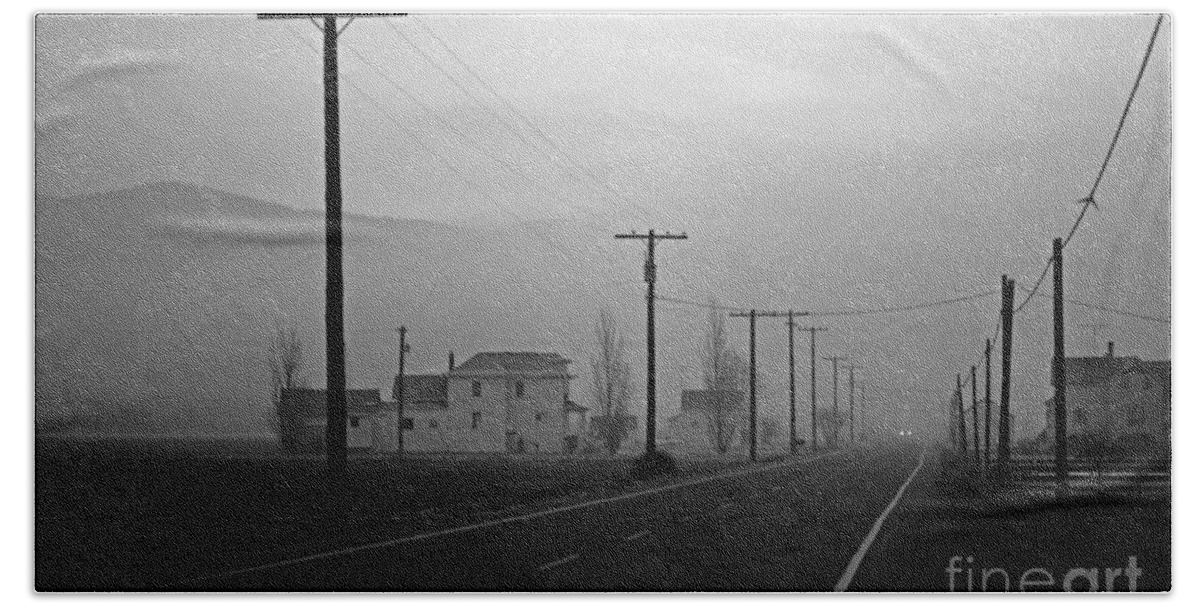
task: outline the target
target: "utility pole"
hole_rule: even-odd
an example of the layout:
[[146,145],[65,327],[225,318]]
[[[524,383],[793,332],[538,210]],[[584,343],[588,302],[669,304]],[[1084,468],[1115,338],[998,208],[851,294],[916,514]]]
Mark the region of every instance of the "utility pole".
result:
[[[760,311],[752,310],[748,313],[740,312],[729,314],[733,318],[749,317],[751,322],[751,414],[752,420],[756,420],[756,369],[755,317],[787,317],[788,342],[789,346],[790,417],[789,436],[790,446],[789,451],[795,454],[796,438],[795,381],[794,335],[795,324],[794,318],[798,316],[809,316],[809,312],[789,310],[784,312],[778,311]],[[751,443],[752,461],[756,456],[756,439],[757,429],[752,431]]]
[[854,446],[856,439],[856,432],[855,391],[855,377],[854,373],[855,369],[864,369],[853,364],[849,364],[849,396],[850,418],[850,444]]
[[750,441],[749,452],[750,462],[757,461],[757,406],[756,391],[757,383],[756,368],[756,317],[755,312],[752,308],[750,315],[749,337],[750,341],[749,358],[750,376],[749,380],[750,406]]
[[980,447],[979,426],[978,409],[976,371],[976,366],[972,365],[971,370],[972,408],[974,454],[976,463],[980,462]]
[[407,330],[405,326],[401,326],[398,330],[399,336],[399,349],[397,387],[396,395],[398,416],[397,421],[397,433],[398,445],[397,454],[402,455],[404,451],[404,385],[405,356],[410,350],[410,346],[406,341],[406,334]]
[[653,456],[656,452],[656,392],[654,304],[655,300],[656,268],[654,253],[656,240],[678,240],[687,239],[686,233],[677,235],[669,233],[658,234],[652,229],[646,234],[631,233],[614,235],[616,239],[639,239],[647,241],[647,252],[644,268],[644,280],[647,284],[647,378],[646,383],[647,399],[646,456]]
[[840,447],[839,432],[841,427],[838,409],[838,362],[846,357],[837,356],[832,357],[824,357],[825,360],[832,362],[833,376],[832,374],[833,396],[832,418],[834,426],[833,433],[833,443],[835,448]]
[[[865,420],[868,418],[865,415],[866,410],[865,391],[865,382],[860,379],[859,384],[859,410],[862,415],[861,417]],[[868,431],[868,442],[870,439],[870,434]]]
[[802,327],[797,329],[810,332],[810,395],[811,417],[810,423],[811,445],[811,449],[815,451],[817,444],[817,422],[816,387],[816,331],[827,331],[828,328],[808,327]]
[[[319,17],[322,21],[323,43],[325,166],[326,240],[326,279],[325,302],[326,350],[326,392],[327,406],[326,439],[327,468],[331,476],[338,477],[345,473],[347,461],[346,432],[347,407],[346,398],[344,318],[343,313],[343,275],[342,252],[343,247],[339,93],[338,88],[338,38],[345,26],[339,31],[337,21],[340,16],[351,19],[368,14],[344,13],[259,13],[258,19],[307,19],[316,24]],[[407,13],[371,13],[370,16],[403,16]]]
[[1054,386],[1055,452],[1056,476],[1060,485],[1065,485],[1067,478],[1067,450],[1065,382],[1064,309],[1062,243],[1062,238],[1056,238],[1053,242],[1053,311],[1054,351],[1052,365],[1053,382]]
[[1002,304],[1001,308],[1002,322],[1001,383],[998,440],[998,458],[1002,469],[1006,470],[1010,459],[1010,392],[1011,370],[1012,338],[1015,281],[1009,280],[1007,275],[1002,275]]
[[958,412],[958,434],[960,447],[960,451],[963,455],[967,453],[967,445],[965,423],[965,416],[963,398],[962,377],[961,373],[956,375],[956,388],[955,392]]
[[991,338],[987,338],[985,349],[985,404],[984,413],[984,461],[985,471],[991,464],[991,416],[992,406],[991,359],[992,345]]

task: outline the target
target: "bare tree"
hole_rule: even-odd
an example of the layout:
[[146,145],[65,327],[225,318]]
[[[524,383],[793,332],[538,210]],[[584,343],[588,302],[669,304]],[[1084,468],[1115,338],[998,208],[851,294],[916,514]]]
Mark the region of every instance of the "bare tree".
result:
[[610,312],[602,310],[595,328],[595,334],[597,351],[592,361],[594,397],[602,415],[592,420],[597,432],[610,454],[616,454],[630,430],[628,411],[632,396],[630,368],[625,340]]
[[297,330],[294,326],[286,328],[277,323],[275,332],[272,337],[269,349],[268,361],[271,377],[272,401],[278,405],[283,389],[297,388],[303,385],[303,381],[300,375],[303,363],[303,349]]
[[710,397],[706,401],[706,415],[710,440],[718,453],[723,454],[729,450],[738,432],[743,432],[747,422],[742,406],[749,384],[748,364],[729,344],[725,326],[725,316],[713,302],[710,308],[708,328],[701,349],[702,368],[704,372],[704,386]]

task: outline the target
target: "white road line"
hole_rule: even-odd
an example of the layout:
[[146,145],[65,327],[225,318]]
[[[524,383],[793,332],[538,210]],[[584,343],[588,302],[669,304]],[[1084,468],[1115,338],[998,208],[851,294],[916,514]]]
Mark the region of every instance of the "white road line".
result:
[[629,542],[645,536],[649,534],[649,530],[643,530],[639,532],[624,538],[625,541]]
[[922,450],[918,463],[912,472],[901,486],[895,496],[875,522],[869,533],[857,550],[834,589],[835,592],[843,592],[847,590],[862,560],[873,543],[885,520],[899,502],[907,488],[923,466],[926,452]]
[[732,502],[725,502],[727,503],[723,503],[717,507],[717,510],[721,510],[729,507],[734,505],[734,503]]
[[344,548],[225,572],[184,579],[175,584],[183,585],[257,572],[351,554],[358,552],[408,543],[535,519],[557,514],[618,502],[724,479],[773,470],[784,467],[811,463],[848,452],[836,451],[799,461],[787,459],[760,467],[750,467],[621,495],[603,498],[546,510],[446,529],[423,533],[411,536]]
[[538,569],[540,571],[545,571],[578,559],[579,555],[577,554],[572,554],[558,560],[541,565]]

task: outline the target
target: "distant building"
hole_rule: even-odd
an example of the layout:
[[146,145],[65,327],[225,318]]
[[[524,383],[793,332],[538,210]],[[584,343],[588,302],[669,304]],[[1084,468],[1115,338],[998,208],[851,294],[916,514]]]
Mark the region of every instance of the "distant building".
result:
[[[487,352],[477,354],[445,374],[404,376],[404,450],[414,452],[570,453],[576,449],[585,430],[587,409],[569,398],[570,361],[555,353]],[[385,451],[396,451],[396,402],[389,402],[382,405],[380,428],[393,439],[382,443]]]
[[681,412],[668,420],[663,439],[664,448],[680,453],[719,453],[718,438],[725,444],[727,452],[747,449],[748,410],[741,392],[726,390],[684,390],[681,397]]
[[[570,361],[555,353],[489,352],[478,354],[443,374],[404,375],[404,452],[574,453],[587,429],[587,409],[569,399]],[[348,448],[384,453],[397,451],[399,378],[395,379],[391,401],[381,402],[378,389],[348,392]],[[285,391],[279,408],[281,439],[285,451],[295,453],[323,451],[326,408],[324,390],[292,389]]]
[[[282,390],[277,412],[280,424],[280,440],[282,450],[287,453],[320,453],[325,451],[325,441],[327,404],[326,391],[318,389],[293,388]],[[378,389],[347,391],[347,447],[351,450],[378,450],[382,447],[378,442],[377,418],[383,407]]]
[[[1155,449],[1169,446],[1171,407],[1171,361],[1143,361],[1136,357],[1116,357],[1110,341],[1108,355],[1101,357],[1069,357],[1065,359],[1067,437],[1086,435],[1100,436],[1110,441],[1124,442],[1134,448]],[[1045,402],[1047,424],[1038,442],[1044,445],[1052,444],[1054,437],[1054,401],[1052,397]]]

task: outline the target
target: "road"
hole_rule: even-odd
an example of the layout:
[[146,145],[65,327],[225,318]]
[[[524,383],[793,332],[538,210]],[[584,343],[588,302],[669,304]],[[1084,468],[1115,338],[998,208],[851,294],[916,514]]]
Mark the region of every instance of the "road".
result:
[[[621,590],[693,591],[704,590],[827,591],[834,589],[866,537],[920,462],[923,447],[911,441],[798,458],[706,480],[687,482],[617,500],[606,500],[496,524],[343,550],[296,561],[183,582],[175,588],[205,590],[370,590],[379,591],[524,590],[528,591]],[[863,563],[872,561],[869,549]]]

